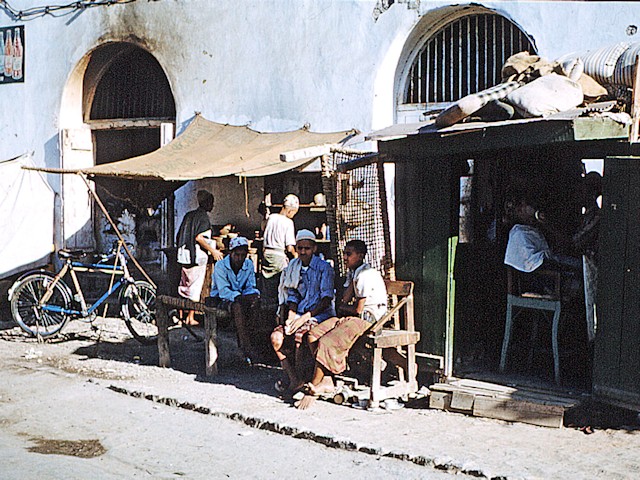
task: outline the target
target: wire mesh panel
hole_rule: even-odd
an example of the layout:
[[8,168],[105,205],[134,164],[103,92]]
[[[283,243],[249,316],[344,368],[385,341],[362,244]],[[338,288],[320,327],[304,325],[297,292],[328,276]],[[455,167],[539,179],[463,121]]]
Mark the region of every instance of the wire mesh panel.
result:
[[[338,151],[334,151],[331,156],[325,156],[322,163],[323,188],[327,201],[327,219],[330,224],[332,256],[339,260],[346,244],[349,240],[358,239],[363,240],[368,246],[367,261],[387,278],[394,278],[390,242],[389,227],[383,168],[382,162],[377,162],[340,172],[339,166],[348,167],[350,163],[370,154]],[[344,276],[346,272],[343,262],[338,261],[339,275]]]

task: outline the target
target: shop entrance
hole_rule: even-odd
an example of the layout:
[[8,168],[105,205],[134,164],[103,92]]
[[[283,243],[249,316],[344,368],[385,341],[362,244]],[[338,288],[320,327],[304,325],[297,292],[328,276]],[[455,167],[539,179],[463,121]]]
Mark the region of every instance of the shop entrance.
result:
[[[116,43],[101,47],[92,53],[84,76],[83,89],[83,120],[91,128],[95,164],[99,165],[150,153],[169,141],[173,138],[176,111],[175,103],[167,77],[157,60],[149,53],[140,47],[127,43]],[[107,185],[96,185],[97,192],[128,242],[134,245],[135,256],[151,274],[164,269],[164,256],[160,249],[172,245],[173,229],[173,197],[166,200],[160,205],[147,205],[133,204],[129,201],[136,188],[130,181],[120,184],[114,181]],[[117,237],[97,206],[94,210],[94,233],[98,250],[107,252]]]

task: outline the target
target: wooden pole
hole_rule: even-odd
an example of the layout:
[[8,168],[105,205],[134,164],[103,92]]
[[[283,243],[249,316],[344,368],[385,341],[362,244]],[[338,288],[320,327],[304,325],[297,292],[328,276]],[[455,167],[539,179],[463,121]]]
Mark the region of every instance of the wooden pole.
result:
[[632,93],[633,97],[631,113],[632,118],[632,122],[629,139],[630,143],[638,143],[640,127],[639,123],[640,121],[640,60],[640,56],[636,56],[635,63],[634,74],[633,91]]
[[146,279],[155,289],[157,286],[135,258],[129,248],[124,238],[103,204],[95,191],[91,187],[86,177],[83,173],[79,172],[77,174],[83,179],[89,191],[96,201],[96,202],[121,241],[130,258]]

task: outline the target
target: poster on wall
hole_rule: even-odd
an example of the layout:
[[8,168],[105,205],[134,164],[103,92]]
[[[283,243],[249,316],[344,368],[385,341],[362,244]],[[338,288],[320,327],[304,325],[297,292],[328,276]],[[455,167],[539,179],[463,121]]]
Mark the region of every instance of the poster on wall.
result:
[[18,26],[16,27],[0,27],[0,84],[16,83],[20,83],[24,82],[24,26]]

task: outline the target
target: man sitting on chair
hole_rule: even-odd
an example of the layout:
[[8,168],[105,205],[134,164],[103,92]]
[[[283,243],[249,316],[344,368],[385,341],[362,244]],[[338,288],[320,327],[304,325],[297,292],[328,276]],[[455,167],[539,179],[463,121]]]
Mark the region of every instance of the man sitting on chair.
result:
[[[298,373],[300,356],[302,352],[300,347],[307,332],[317,324],[335,316],[334,299],[334,272],[330,264],[316,255],[317,248],[315,233],[303,229],[296,234],[296,249],[298,257],[291,261],[281,276],[280,285],[284,298],[284,311],[279,318],[280,322],[271,335],[272,345],[281,364],[289,379],[289,389],[296,392],[303,384]],[[290,354],[294,352],[295,366],[290,360]],[[278,382],[277,389],[283,389],[282,385]]]
[[256,279],[253,261],[247,258],[248,252],[248,240],[244,237],[235,237],[230,240],[229,245],[230,253],[221,261],[216,263],[213,274],[211,294],[213,304],[219,308],[228,310],[231,314],[235,324],[239,346],[243,354],[244,360],[247,364],[251,364],[255,359],[254,351],[249,332],[249,328],[255,326],[254,318],[261,292],[256,287]]
[[333,382],[327,382],[329,374],[340,374],[346,369],[348,353],[358,338],[386,313],[388,297],[385,283],[380,273],[364,261],[367,251],[367,245],[361,240],[351,240],[346,244],[343,257],[348,271],[345,286],[346,290],[337,311],[343,318],[331,318],[311,329],[308,336],[308,340],[315,351],[315,364],[313,378],[305,387],[305,395],[295,406],[300,409],[307,409],[314,402],[316,395],[333,391]]
[[[581,271],[581,263],[579,258],[553,253],[540,227],[545,221],[544,214],[532,206],[532,202],[527,201],[523,196],[515,203],[513,214],[515,222],[509,233],[509,237],[505,254],[504,263],[525,274],[530,274],[541,268],[559,271],[568,276],[571,284],[575,275]],[[535,276],[526,276],[528,287],[532,289],[537,293],[548,293],[549,287],[543,280]]]

